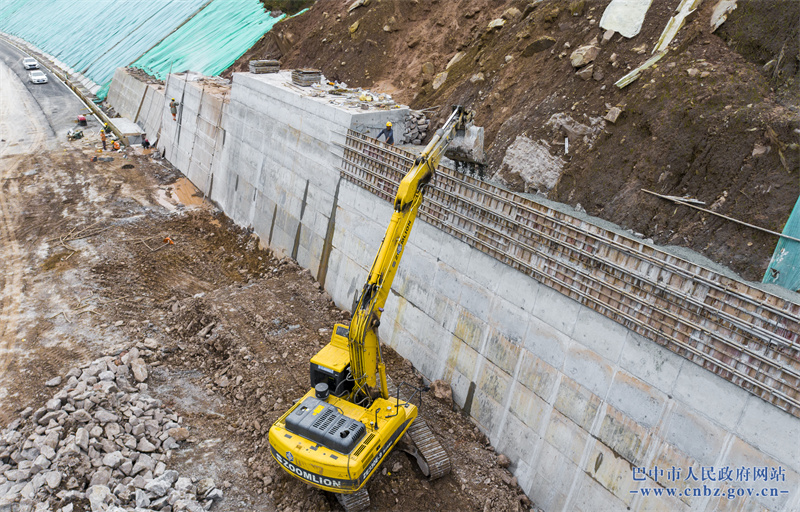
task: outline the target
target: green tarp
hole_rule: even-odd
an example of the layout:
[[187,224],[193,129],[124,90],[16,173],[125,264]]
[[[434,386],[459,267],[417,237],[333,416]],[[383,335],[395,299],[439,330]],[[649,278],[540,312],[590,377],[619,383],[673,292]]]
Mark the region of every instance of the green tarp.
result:
[[161,79],[171,72],[195,71],[210,76],[217,75],[232,64],[284,16],[272,17],[264,8],[260,0],[0,0],[0,31],[21,38],[102,86],[96,94],[99,99],[104,99],[116,68],[134,65]]
[[[764,277],[763,282],[776,284],[784,288],[800,293],[800,242],[782,237],[778,242],[772,258]],[[791,237],[800,239],[800,197],[783,229],[783,234]]]
[[127,66],[172,32],[200,9],[209,0],[95,0],[87,1],[65,0],[13,0],[9,2],[0,2],[0,31],[23,39],[100,85],[109,84],[117,67]]
[[216,76],[230,66],[279,21],[286,15],[275,18],[265,11],[262,3],[258,0],[214,0],[182,27],[136,61],[133,65],[160,79],[165,79],[169,72],[195,71],[208,76]]

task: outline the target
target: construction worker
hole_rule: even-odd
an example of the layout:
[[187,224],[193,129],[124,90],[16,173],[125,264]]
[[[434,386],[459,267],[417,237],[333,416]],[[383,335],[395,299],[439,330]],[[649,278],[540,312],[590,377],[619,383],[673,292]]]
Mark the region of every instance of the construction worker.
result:
[[120,145],[119,141],[115,140],[113,143],[113,148],[115,151],[120,149]]
[[385,128],[378,134],[377,139],[379,139],[382,135],[385,136],[385,142],[390,145],[394,144],[392,124],[391,122],[387,122]]
[[102,142],[103,150],[104,152],[107,148],[106,147],[106,141],[107,137],[105,131],[101,129],[100,136]]
[[177,109],[177,107],[181,104],[174,99],[176,98],[172,98],[170,104],[169,103],[170,109],[170,111],[173,117],[173,120],[176,121]]
[[111,133],[112,130],[108,124],[109,123],[104,123],[104,126],[103,131],[107,134]]

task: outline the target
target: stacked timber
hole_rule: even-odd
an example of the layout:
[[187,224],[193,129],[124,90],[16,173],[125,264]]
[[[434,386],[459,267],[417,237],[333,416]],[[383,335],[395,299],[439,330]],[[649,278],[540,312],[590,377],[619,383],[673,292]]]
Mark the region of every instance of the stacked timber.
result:
[[296,85],[305,87],[320,83],[321,79],[321,71],[316,69],[296,69],[292,71],[292,82]]
[[258,74],[269,73],[277,73],[280,69],[280,65],[279,61],[275,60],[250,60],[249,63],[249,69],[250,73]]

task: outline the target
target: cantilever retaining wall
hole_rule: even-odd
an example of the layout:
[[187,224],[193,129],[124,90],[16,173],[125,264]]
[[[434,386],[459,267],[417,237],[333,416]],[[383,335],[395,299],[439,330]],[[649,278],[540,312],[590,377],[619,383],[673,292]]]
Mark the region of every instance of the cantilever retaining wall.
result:
[[[800,510],[800,421],[797,409],[797,304],[660,252],[637,241],[473,180],[443,171],[413,232],[382,319],[381,337],[431,379],[444,378],[452,383],[456,403],[464,407],[497,448],[512,459],[512,469],[526,493],[544,510]],[[265,75],[235,74],[230,103],[223,115],[218,162],[213,163],[213,179],[192,179],[213,198],[236,222],[250,227],[277,252],[292,256],[317,276],[340,306],[349,307],[364,280],[391,214],[389,198],[409,156],[346,130],[381,125],[391,113],[357,114],[303,95]],[[644,497],[642,489],[660,486],[701,491],[698,497]],[[704,486],[739,492],[776,488],[776,496],[705,496]],[[635,480],[632,467],[657,468],[665,470],[657,484],[647,476]],[[186,100],[182,116],[197,116],[208,96],[195,103]],[[190,161],[168,146],[167,155],[186,173]],[[768,468],[765,480],[754,480],[753,468]],[[679,481],[669,481],[668,469],[681,469]],[[192,138],[194,129],[187,122],[182,137]],[[730,468],[731,481],[714,481]],[[165,108],[162,124],[173,123]],[[699,480],[686,479],[690,467]]]

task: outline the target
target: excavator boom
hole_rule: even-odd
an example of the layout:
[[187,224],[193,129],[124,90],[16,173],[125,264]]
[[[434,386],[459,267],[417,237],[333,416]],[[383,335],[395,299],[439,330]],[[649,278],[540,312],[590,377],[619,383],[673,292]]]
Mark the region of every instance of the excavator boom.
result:
[[399,185],[394,202],[394,212],[375,259],[371,267],[353,316],[350,328],[350,346],[351,372],[355,381],[353,395],[368,396],[370,389],[377,387],[376,370],[380,378],[380,393],[383,398],[389,398],[386,387],[385,368],[382,364],[377,334],[377,327],[403,252],[427,186],[433,178],[441,158],[451,141],[466,130],[473,115],[457,105],[442,128],[438,130]]

